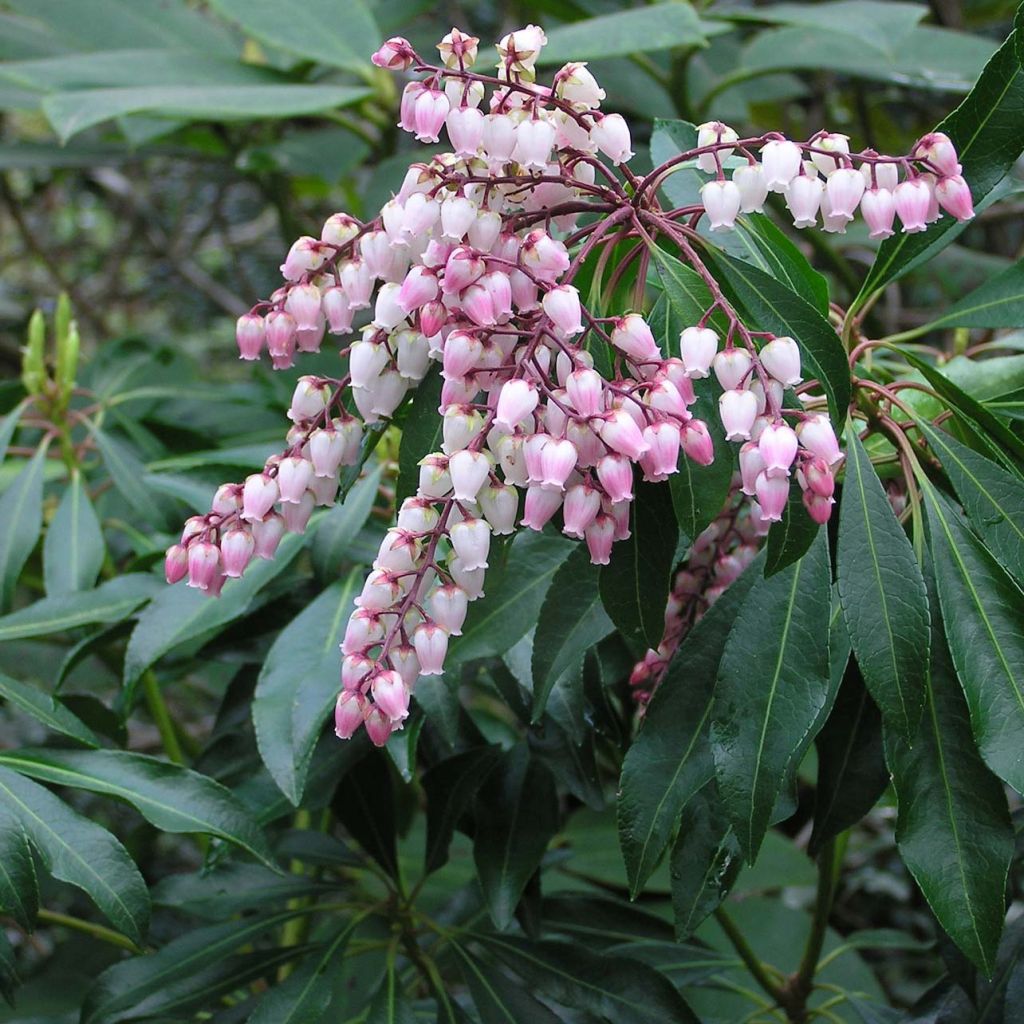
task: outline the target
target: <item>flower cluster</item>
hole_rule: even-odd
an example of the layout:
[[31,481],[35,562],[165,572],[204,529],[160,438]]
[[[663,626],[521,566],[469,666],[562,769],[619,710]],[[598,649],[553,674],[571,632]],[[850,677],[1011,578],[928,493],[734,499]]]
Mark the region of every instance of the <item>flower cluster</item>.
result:
[[[599,110],[605,94],[583,63],[567,63],[546,86],[536,84],[536,61],[546,40],[541,29],[529,26],[499,41],[497,75],[477,74],[478,40],[454,29],[438,45],[440,64],[426,63],[405,39],[389,39],[372,58],[379,67],[423,74],[403,90],[399,126],[430,144],[446,133],[452,150],[410,167],[397,194],[366,224],[342,212],[329,217],[319,235],[296,240],[281,267],[284,285],[237,321],[237,340],[242,359],[258,359],[265,350],[275,368],[291,367],[298,353],[318,351],[326,335],[356,338],[341,349],[348,372],[338,379],[301,377],[292,398],[287,449],[242,483],[222,486],[208,515],[193,518],[167,554],[166,575],[216,595],[227,577],[239,576],[253,557],[271,557],[285,531],[303,531],[315,506],[335,501],[341,468],[362,462],[364,425],[386,421],[433,366],[441,378],[442,445],[421,461],[417,493],[403,503],[375,559],[345,632],[336,732],[345,739],[363,727],[377,745],[402,726],[417,677],[442,673],[451,637],[459,637],[470,603],[482,597],[492,537],[555,525],[586,543],[593,563],[608,564],[614,542],[628,536],[635,475],[665,481],[685,457],[705,466],[715,458],[709,425],[691,414],[696,383],[714,373],[723,390],[718,411],[728,439],[741,442],[743,521],[758,534],[782,516],[794,479],[814,520],[828,520],[839,448],[829,419],[801,394],[784,405],[784,389],[801,385],[800,351],[796,340],[748,330],[696,253],[693,215],[726,227],[722,203],[740,183],[722,177],[730,154],[762,147],[766,190],[782,180],[778,138],[739,141],[719,124],[688,157],[718,177],[699,208],[663,212],[653,194],[674,160],[640,181],[629,169],[630,133],[622,116]],[[613,273],[635,272],[635,306],[642,309],[648,260],[659,239],[674,245],[707,285],[714,299],[700,320],[660,345],[641,312],[602,317],[585,305],[574,282],[582,265],[605,267],[619,242],[636,243]],[[846,160],[837,143],[818,138],[796,151],[836,153],[830,183]],[[948,155],[933,148],[913,158],[929,167]],[[811,176],[800,164],[786,181]],[[731,552],[729,566],[748,556]]]

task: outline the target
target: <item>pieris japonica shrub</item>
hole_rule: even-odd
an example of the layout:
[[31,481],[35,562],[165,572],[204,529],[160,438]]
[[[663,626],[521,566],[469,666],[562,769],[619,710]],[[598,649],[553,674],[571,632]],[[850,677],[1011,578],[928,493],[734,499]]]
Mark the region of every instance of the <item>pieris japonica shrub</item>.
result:
[[[177,471],[248,464],[251,445],[143,465],[108,427],[118,408],[166,394],[215,432],[218,403],[155,379],[120,393],[79,365],[79,337],[66,296],[58,303],[51,345],[42,313],[32,319],[23,356],[23,398],[0,425],[0,437],[25,464],[0,500],[0,518],[35,517],[0,547],[4,603],[9,603],[40,535],[47,453],[59,456],[62,493],[48,517],[42,561],[47,597],[0,616],[0,641],[99,624],[69,651],[57,682],[129,632],[115,711],[54,697],[0,674],[0,695],[62,736],[64,744],[0,753],[0,908],[21,936],[41,922],[85,932],[133,954],[107,966],[84,998],[82,1024],[142,1019],[506,1022],[1016,1020],[1023,1014],[1014,822],[1024,784],[1024,454],[1017,341],[996,336],[972,346],[967,330],[1015,327],[1024,317],[1019,268],[1011,266],[922,325],[884,335],[871,317],[889,284],[938,253],[999,196],[1020,149],[1024,86],[1016,35],[998,51],[962,107],[899,151],[880,152],[825,126],[806,137],[739,131],[722,121],[657,123],[647,154],[584,60],[546,71],[544,29],[530,25],[502,36],[492,56],[469,32],[452,28],[430,53],[394,36],[371,57],[398,84],[398,128],[434,151],[410,162],[398,189],[372,217],[338,211],[284,253],[280,285],[236,320],[239,357],[283,374],[289,395],[280,449],[237,480],[203,490]],[[847,927],[836,898],[866,856],[850,830],[876,807],[922,897],[951,967],[906,1018],[882,1016],[887,997],[862,960],[844,974],[836,963],[853,949],[926,949],[934,937]],[[160,831],[203,835],[198,871],[161,871],[151,894],[121,843],[40,783],[123,799]],[[160,665],[224,666],[224,694],[209,744],[196,750],[162,699]],[[843,304],[804,253],[849,230],[878,252]],[[109,516],[135,547],[124,574],[109,571],[98,513],[109,485],[156,535]],[[34,863],[88,893],[113,927],[40,908]],[[168,760],[130,750],[117,730],[143,699]],[[199,919],[193,928],[146,937],[151,903]],[[759,880],[750,864],[798,852],[792,881]],[[760,928],[762,891],[785,889],[793,916]],[[618,848],[609,869],[595,821],[614,803]],[[957,328],[955,356],[916,340],[942,327]],[[14,991],[14,958],[0,935],[0,990]],[[146,448],[142,414],[127,436]],[[196,514],[169,526],[182,501]],[[282,630],[277,611],[300,607]]]

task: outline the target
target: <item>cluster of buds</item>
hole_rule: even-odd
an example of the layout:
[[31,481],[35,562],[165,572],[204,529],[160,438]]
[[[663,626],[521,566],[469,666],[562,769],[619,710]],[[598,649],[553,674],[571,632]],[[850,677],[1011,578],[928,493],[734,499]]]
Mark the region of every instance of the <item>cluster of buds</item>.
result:
[[[738,214],[762,211],[770,193],[781,193],[797,228],[816,227],[820,213],[823,231],[843,234],[859,208],[874,240],[892,236],[897,216],[905,234],[923,231],[944,212],[963,222],[973,216],[972,197],[951,139],[938,131],[921,137],[906,157],[883,156],[870,149],[852,155],[847,135],[821,131],[802,144],[774,134],[760,139],[740,140],[736,131],[719,121],[698,126],[699,168],[715,177],[702,186],[701,197],[712,231],[733,229]],[[760,146],[760,161],[754,153]]]
[[[437,46],[441,63],[429,64],[402,38],[389,39],[372,57],[378,67],[423,75],[403,90],[399,125],[426,143],[446,135],[452,150],[410,167],[399,190],[370,222],[336,212],[319,233],[296,240],[282,264],[283,286],[237,321],[237,342],[243,360],[267,355],[280,370],[337,335],[348,372],[339,379],[301,378],[292,401],[287,449],[243,483],[222,486],[208,515],[193,518],[167,556],[167,576],[215,594],[254,557],[270,557],[285,530],[302,532],[314,507],[336,500],[340,467],[360,464],[364,426],[388,419],[431,369],[440,375],[441,447],[421,460],[417,492],[402,503],[374,561],[345,632],[335,732],[344,739],[364,728],[378,746],[404,724],[417,678],[443,672],[450,639],[459,636],[471,602],[482,598],[492,538],[527,529],[557,529],[585,542],[593,563],[608,564],[614,542],[629,536],[634,480],[662,481],[677,471],[681,458],[709,465],[715,453],[708,425],[691,414],[698,384],[713,372],[724,390],[719,411],[729,439],[742,442],[743,529],[760,534],[782,515],[794,478],[815,521],[828,519],[838,447],[829,419],[803,394],[783,407],[784,389],[801,385],[799,346],[793,339],[749,331],[694,249],[696,220],[706,213],[721,226],[714,204],[665,212],[653,196],[671,166],[696,157],[721,179],[729,151],[764,147],[766,173],[779,139],[729,140],[722,125],[712,141],[638,180],[626,164],[631,156],[629,128],[620,115],[599,110],[605,94],[583,63],[566,64],[546,87],[536,83],[536,63],[546,40],[540,28],[529,26],[500,40],[496,75],[473,72],[479,40],[453,29]],[[586,307],[573,281],[584,264],[604,266],[621,241],[636,243],[615,268],[616,279],[635,271],[635,307],[643,309],[647,264],[660,236],[675,246],[711,290],[713,305],[679,338],[679,355],[666,355],[640,311],[605,317]],[[741,544],[719,568],[708,593],[747,557]],[[809,149],[812,159],[828,146],[819,137]],[[936,151],[913,158],[931,167]]]
[[641,715],[661,681],[680,643],[721,595],[741,574],[756,556],[767,531],[767,525],[760,520],[751,504],[745,500],[740,481],[737,477],[721,511],[712,523],[698,535],[673,579],[672,588],[666,605],[662,640],[656,649],[649,649],[633,668],[629,682]]

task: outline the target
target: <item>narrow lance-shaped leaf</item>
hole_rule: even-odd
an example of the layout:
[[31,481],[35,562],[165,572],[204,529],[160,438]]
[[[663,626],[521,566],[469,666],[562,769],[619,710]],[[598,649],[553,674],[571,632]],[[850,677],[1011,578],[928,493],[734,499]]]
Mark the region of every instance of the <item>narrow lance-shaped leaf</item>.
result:
[[754,860],[770,821],[772,809],[794,757],[813,726],[828,694],[830,684],[828,642],[831,578],[826,532],[822,531],[805,556],[793,566],[755,584],[736,618],[722,654],[712,713],[711,735],[719,792],[747,859]]
[[393,963],[389,962],[385,975],[370,1006],[366,1019],[366,1024],[416,1024],[416,1016],[404,993],[400,977]]
[[0,612],[9,608],[18,578],[40,535],[42,523],[43,481],[47,447],[44,443],[24,466],[0,498]]
[[450,945],[459,957],[459,965],[483,1024],[517,1024],[528,1020],[532,1024],[560,1024],[561,1019],[535,998],[525,986],[511,979],[500,970],[468,952],[456,941]]
[[27,833],[18,818],[4,806],[0,805],[0,913],[11,915],[22,929],[30,931],[34,928],[39,902],[38,884]]
[[83,789],[118,798],[131,804],[156,827],[166,832],[210,834],[235,844],[272,866],[276,864],[265,838],[235,796],[218,782],[194,771],[140,754],[114,750],[77,750],[48,748],[19,750],[0,754],[0,763],[30,776],[55,784]]
[[5,768],[0,767],[0,802],[20,821],[48,871],[56,878],[81,888],[118,930],[138,944],[143,941],[148,925],[150,906],[146,886],[133,861],[118,840],[106,830],[75,812],[45,788]]
[[1024,260],[1005,269],[956,302],[929,326],[935,328],[949,326],[975,328],[992,328],[1015,327],[1024,322]]
[[657,866],[671,837],[684,804],[715,775],[709,735],[710,714],[722,651],[737,614],[762,572],[763,556],[756,559],[707,612],[682,643],[645,713],[643,726],[624,758],[618,802],[618,831],[632,896],[636,895]]
[[847,460],[840,512],[837,559],[838,585],[846,627],[865,683],[884,717],[908,739],[914,735],[923,704],[930,633],[925,583],[909,539],[896,517],[852,422],[846,430]]
[[936,583],[945,631],[956,672],[967,699],[973,732],[983,759],[993,772],[1020,792],[1024,792],[1024,745],[1020,743],[1024,722],[1024,595],[970,530],[957,508],[922,475],[919,479],[925,497],[930,545],[935,564]]
[[932,603],[931,671],[925,710],[912,746],[891,730],[886,730],[886,755],[899,803],[896,838],[900,853],[944,929],[981,971],[991,975],[1003,923],[1006,879],[1014,847],[1013,832],[1001,784],[986,768],[975,747],[938,615],[939,601]]
[[47,530],[43,551],[44,579],[48,596],[86,590],[94,585],[104,559],[105,547],[99,521],[85,488],[80,471],[76,469]]
[[100,747],[100,741],[90,728],[58,700],[31,685],[20,682],[0,673],[0,697],[10,705],[30,715],[50,729],[89,747]]

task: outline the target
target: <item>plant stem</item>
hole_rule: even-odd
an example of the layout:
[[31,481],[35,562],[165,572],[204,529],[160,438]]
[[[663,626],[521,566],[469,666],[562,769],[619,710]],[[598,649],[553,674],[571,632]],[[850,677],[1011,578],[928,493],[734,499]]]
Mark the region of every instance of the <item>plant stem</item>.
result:
[[148,708],[159,732],[164,749],[168,757],[176,764],[184,765],[186,761],[174,724],[162,694],[155,672],[151,668],[142,675],[143,690]]
[[129,938],[107,927],[69,915],[45,909],[40,909],[37,914],[39,921],[81,932],[107,943],[141,955],[144,951]]
[[737,953],[761,988],[775,1001],[781,1003],[784,997],[783,989],[770,975],[766,966],[750,946],[737,925],[723,907],[718,907],[714,915],[717,922]]

